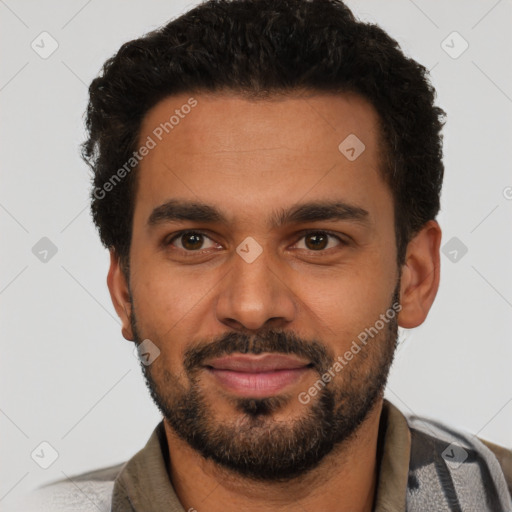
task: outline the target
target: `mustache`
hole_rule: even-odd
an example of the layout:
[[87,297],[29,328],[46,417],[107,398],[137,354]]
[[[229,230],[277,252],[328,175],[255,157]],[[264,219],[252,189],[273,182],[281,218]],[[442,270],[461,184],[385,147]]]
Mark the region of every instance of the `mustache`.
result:
[[184,367],[187,373],[193,373],[200,369],[208,359],[229,355],[234,353],[251,354],[257,355],[263,353],[293,354],[309,361],[318,372],[323,373],[330,367],[335,355],[322,344],[316,340],[306,342],[293,333],[270,330],[265,332],[265,336],[255,335],[248,335],[235,332],[226,333],[212,342],[199,343],[187,349],[184,355]]

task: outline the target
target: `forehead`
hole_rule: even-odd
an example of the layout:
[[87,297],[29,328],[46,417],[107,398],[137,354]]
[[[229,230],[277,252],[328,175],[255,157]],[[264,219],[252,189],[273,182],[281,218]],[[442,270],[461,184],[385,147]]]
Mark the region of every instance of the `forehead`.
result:
[[236,95],[216,94],[182,94],[165,98],[148,112],[142,122],[139,139],[139,147],[150,142],[152,148],[139,164],[136,209],[154,207],[172,198],[183,198],[211,204],[229,202],[232,206],[239,205],[247,217],[248,202],[260,199],[281,204],[288,202],[296,203],[304,196],[325,198],[339,191],[338,199],[364,200],[378,192],[390,195],[380,173],[381,159],[378,115],[371,104],[356,94],[315,94],[282,96],[253,100]]
[[175,150],[183,150],[182,143],[186,141],[186,148],[189,152],[220,151],[250,151],[274,148],[287,141],[287,149],[300,153],[318,151],[329,146],[331,150],[338,151],[338,145],[344,135],[355,134],[372,146],[378,137],[378,115],[372,105],[359,95],[352,93],[326,94],[298,93],[287,95],[272,96],[267,99],[250,99],[226,92],[224,93],[182,94],[168,97],[162,100],[147,113],[141,125],[141,138],[151,133],[159,141],[173,135]]

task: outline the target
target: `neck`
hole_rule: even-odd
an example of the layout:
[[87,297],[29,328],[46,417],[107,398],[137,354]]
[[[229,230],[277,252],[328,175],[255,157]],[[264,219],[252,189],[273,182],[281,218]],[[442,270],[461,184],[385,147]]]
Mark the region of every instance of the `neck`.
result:
[[173,487],[185,510],[192,512],[229,512],[243,510],[249,512],[282,512],[296,510],[335,510],[339,512],[372,512],[377,482],[377,444],[380,418],[383,402],[382,397],[352,437],[339,445],[314,469],[302,476],[288,482],[257,482],[233,473],[210,460],[206,460],[176,435],[166,420],[164,422],[170,457],[170,471]]

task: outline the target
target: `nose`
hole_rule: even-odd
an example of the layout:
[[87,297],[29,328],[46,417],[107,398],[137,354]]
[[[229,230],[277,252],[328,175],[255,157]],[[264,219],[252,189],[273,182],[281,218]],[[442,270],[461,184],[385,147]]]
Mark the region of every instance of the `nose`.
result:
[[263,248],[262,252],[254,261],[246,260],[237,253],[233,255],[231,266],[220,287],[219,294],[216,304],[216,313],[218,320],[232,328],[257,331],[266,328],[282,329],[294,320],[297,310],[297,301],[290,278],[290,269],[281,265],[272,258],[269,250]]

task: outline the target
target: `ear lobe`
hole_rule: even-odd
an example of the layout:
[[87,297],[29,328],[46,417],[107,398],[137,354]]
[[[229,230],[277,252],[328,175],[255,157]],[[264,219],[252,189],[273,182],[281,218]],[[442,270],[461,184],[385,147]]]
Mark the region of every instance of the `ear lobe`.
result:
[[435,221],[429,221],[408,244],[405,261],[402,270],[400,296],[402,308],[398,317],[398,326],[405,328],[413,328],[422,324],[426,318],[438,291],[440,278],[440,246],[442,233],[439,224]]
[[119,257],[112,247],[110,250],[110,266],[107,278],[107,284],[113,305],[118,315],[122,322],[122,334],[125,339],[133,342],[134,338],[131,326],[131,306],[129,288],[124,274],[121,267]]

